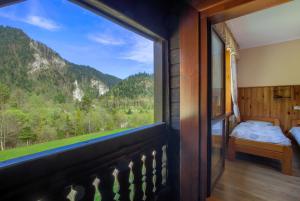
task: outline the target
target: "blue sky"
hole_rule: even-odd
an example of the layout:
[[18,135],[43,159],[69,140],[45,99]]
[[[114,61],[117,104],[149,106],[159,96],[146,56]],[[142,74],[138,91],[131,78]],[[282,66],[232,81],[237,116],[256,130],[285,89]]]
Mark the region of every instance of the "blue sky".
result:
[[140,72],[144,72],[153,73],[153,42],[108,20],[66,0],[28,0],[24,2],[0,8],[0,25],[5,25],[20,28],[32,38],[45,44],[56,51],[64,58],[73,63],[87,65],[91,66],[105,73],[111,74],[121,78]]

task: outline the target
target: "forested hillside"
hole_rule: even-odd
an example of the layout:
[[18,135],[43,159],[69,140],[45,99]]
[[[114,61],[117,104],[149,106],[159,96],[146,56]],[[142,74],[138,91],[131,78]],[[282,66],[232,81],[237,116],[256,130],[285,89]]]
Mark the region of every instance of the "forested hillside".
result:
[[[22,30],[14,28],[0,26],[0,78],[1,82],[15,88],[19,88],[28,92],[42,93],[54,97],[63,95],[66,98],[81,99],[84,94],[83,94],[82,90],[96,97],[103,94],[119,82],[121,80],[116,77],[102,73],[88,66],[77,65],[63,59],[53,50],[41,43],[30,39]],[[74,94],[76,90],[82,92],[77,98]]]
[[45,45],[30,38],[20,29],[0,26],[0,150],[2,150],[64,138],[102,131],[124,128],[131,128],[153,122],[153,75],[142,73],[130,76],[123,80],[111,75],[105,74],[89,66],[76,65],[64,59],[57,53]]

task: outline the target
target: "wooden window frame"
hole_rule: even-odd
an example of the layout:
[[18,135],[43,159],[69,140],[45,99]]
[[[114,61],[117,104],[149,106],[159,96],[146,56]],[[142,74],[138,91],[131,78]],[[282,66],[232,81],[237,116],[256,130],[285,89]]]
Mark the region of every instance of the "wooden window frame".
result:
[[[142,129],[155,127],[158,124],[169,124],[170,120],[170,108],[169,104],[170,100],[169,93],[169,77],[168,54],[168,41],[164,37],[157,34],[119,12],[110,8],[104,4],[99,1],[89,0],[69,0],[73,3],[77,4],[83,8],[83,9],[87,9],[96,14],[106,18],[111,21],[116,23],[152,41],[154,49],[153,53],[154,57],[154,122],[153,124],[142,126],[132,129],[133,133],[137,129]],[[54,151],[50,150],[37,153],[33,156],[30,155],[22,157],[23,158],[12,159],[13,161],[8,163],[8,165],[12,163],[19,163],[18,164],[26,162],[29,160],[37,160],[41,157],[47,156]],[[27,0],[5,0],[0,3],[0,8],[6,6],[22,2]],[[67,144],[66,146],[59,147],[61,153],[69,149]],[[72,145],[72,149],[80,149],[81,144],[76,144]],[[131,133],[131,130],[118,133],[117,134],[127,133]],[[96,139],[85,141],[87,143]],[[53,152],[58,153],[56,151]]]
[[169,76],[168,53],[168,41],[164,37],[159,35],[155,33],[133,20],[129,18],[125,15],[109,7],[105,4],[100,1],[90,0],[71,0],[71,2],[79,5],[84,8],[85,8],[118,24],[150,40],[154,42],[154,53],[153,51],[154,59],[154,122],[170,122],[169,111],[170,111],[169,104]]

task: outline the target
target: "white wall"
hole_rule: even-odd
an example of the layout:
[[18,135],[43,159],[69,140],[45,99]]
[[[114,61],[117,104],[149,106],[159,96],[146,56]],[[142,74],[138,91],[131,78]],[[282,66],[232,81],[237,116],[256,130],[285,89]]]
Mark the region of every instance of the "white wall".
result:
[[238,62],[238,86],[241,87],[266,86],[291,85],[300,85],[300,39],[295,40],[282,43],[248,49],[244,49],[240,51],[240,58]]

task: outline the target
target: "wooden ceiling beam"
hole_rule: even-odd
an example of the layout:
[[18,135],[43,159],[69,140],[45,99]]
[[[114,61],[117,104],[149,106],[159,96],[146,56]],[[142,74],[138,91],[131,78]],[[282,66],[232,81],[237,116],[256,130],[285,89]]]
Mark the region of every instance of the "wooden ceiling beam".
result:
[[192,0],[191,3],[195,9],[196,7],[196,9],[201,12],[214,7],[220,5],[221,5],[228,2],[233,1],[231,0],[201,0],[203,1],[196,0]]
[[213,22],[211,23],[216,23],[224,21],[254,12],[282,4],[290,1],[292,0],[193,0],[189,3],[200,12],[202,17],[208,17]]
[[246,2],[248,0],[244,0],[245,2],[246,3],[242,4],[226,9],[222,10],[224,11],[219,10],[215,12],[207,12],[206,14],[210,19],[212,23],[217,23],[226,21],[235,18],[252,13],[258,11],[276,6],[285,3],[289,2],[291,0],[258,0]]

